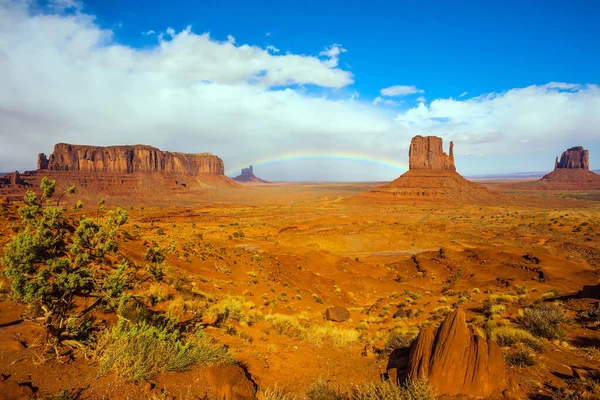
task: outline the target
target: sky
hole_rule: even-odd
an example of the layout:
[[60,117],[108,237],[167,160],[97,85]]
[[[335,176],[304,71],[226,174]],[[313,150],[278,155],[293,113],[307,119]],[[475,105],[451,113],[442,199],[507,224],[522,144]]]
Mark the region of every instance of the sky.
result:
[[387,181],[407,170],[410,139],[417,134],[442,136],[446,147],[453,140],[457,170],[465,176],[551,170],[556,156],[569,147],[582,145],[590,151],[591,169],[600,169],[600,1],[413,1],[303,0],[256,1],[54,0],[0,0],[0,171],[35,169],[38,152],[50,153],[56,142],[97,145],[146,144],[170,151],[214,153],[224,160],[227,175],[236,176],[241,168],[253,163],[255,174],[263,179],[294,181]]

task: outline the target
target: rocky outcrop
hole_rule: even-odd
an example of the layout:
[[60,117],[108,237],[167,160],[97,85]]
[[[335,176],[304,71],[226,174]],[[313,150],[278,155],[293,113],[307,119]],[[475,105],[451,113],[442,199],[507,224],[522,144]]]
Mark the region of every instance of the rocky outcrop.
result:
[[236,176],[238,177],[232,178],[236,181],[241,182],[267,182],[257,177],[253,174],[253,166],[251,165],[247,168],[243,168],[240,175]]
[[584,146],[575,146],[577,147],[572,147],[563,152],[559,160],[557,156],[555,163],[555,169],[580,169],[589,170],[589,152],[582,147]]
[[428,328],[422,330],[412,346],[407,365],[407,377],[412,380],[426,378],[438,395],[464,395],[476,397],[488,397],[505,389],[508,384],[507,368],[501,348],[493,340],[480,337],[467,325],[465,313],[459,309],[448,315],[438,329]]
[[434,136],[416,136],[412,138],[409,150],[409,170],[446,170],[455,171],[453,151],[453,142],[450,142],[449,155],[443,151],[443,143],[441,138]]
[[201,174],[216,175],[224,175],[223,161],[218,157],[208,153],[188,154],[163,151],[153,147],[145,145],[112,146],[106,147],[78,145],[60,143],[55,145],[53,153],[47,158],[43,153],[38,156],[38,169],[43,170],[93,172],[118,173],[152,173],[175,174],[193,176]]
[[17,186],[27,186],[26,182],[22,179],[20,174],[17,170],[13,173],[3,174],[0,178],[0,186],[10,186],[8,185]]

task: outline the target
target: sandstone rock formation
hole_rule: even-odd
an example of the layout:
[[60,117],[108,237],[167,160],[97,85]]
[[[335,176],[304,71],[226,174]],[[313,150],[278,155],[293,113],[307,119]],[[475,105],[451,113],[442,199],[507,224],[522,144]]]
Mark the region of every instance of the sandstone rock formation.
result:
[[251,165],[247,168],[243,168],[240,175],[236,176],[238,177],[232,178],[236,181],[241,182],[256,182],[256,183],[260,182],[264,183],[267,182],[257,177],[253,174],[253,166]]
[[554,170],[543,177],[539,180],[531,182],[525,182],[511,185],[506,187],[522,189],[539,190],[600,190],[600,175],[589,170],[589,152],[581,146],[576,146],[568,149],[562,153],[560,160],[556,157]]
[[577,146],[568,149],[561,154],[560,161],[557,156],[555,164],[555,169],[580,169],[589,170],[589,152],[582,147],[584,146]]
[[494,200],[500,195],[490,192],[483,187],[467,180],[457,173],[454,162],[453,143],[450,143],[449,155],[443,151],[442,138],[431,136],[414,136],[411,141],[409,152],[409,170],[391,183],[381,186],[366,196],[380,199],[403,198],[442,198],[464,200]]
[[412,380],[426,378],[434,388],[438,395],[464,395],[476,397],[488,397],[505,389],[508,384],[507,368],[501,348],[491,339],[484,339],[477,335],[466,323],[466,317],[463,311],[457,310],[445,318],[438,329],[428,328],[423,329],[411,347],[407,368],[407,377]]
[[245,372],[239,365],[223,366],[219,365],[208,368],[205,373],[207,382],[212,388],[217,399],[222,400],[251,400],[255,399],[254,391],[255,391],[254,383],[247,377]]
[[103,147],[95,146],[75,145],[60,143],[55,145],[53,153],[47,158],[43,153],[38,156],[38,169],[43,170],[94,172],[127,173],[162,173],[194,176],[200,174],[223,175],[224,171],[223,161],[218,157],[208,153],[190,154],[166,152],[147,145],[115,146]]
[[350,314],[348,310],[346,308],[342,307],[330,307],[326,309],[325,318],[330,321],[338,322],[342,322],[346,321],[350,318]]
[[27,186],[27,184],[21,177],[20,173],[17,171],[13,172],[15,173],[10,173],[0,176],[0,186],[10,186],[8,185],[17,186]]
[[444,170],[455,171],[453,151],[453,142],[450,142],[449,155],[443,152],[442,139],[435,136],[416,136],[412,138],[409,150],[409,170]]

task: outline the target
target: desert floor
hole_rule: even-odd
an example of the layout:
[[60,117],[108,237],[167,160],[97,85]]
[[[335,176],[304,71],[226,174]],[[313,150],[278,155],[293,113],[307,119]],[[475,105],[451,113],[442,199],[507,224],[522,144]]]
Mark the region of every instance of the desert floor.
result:
[[[580,312],[594,308],[598,301],[568,297],[586,285],[597,285],[600,273],[600,195],[596,192],[533,192],[510,190],[495,204],[468,204],[435,199],[375,201],[359,196],[374,187],[375,183],[276,184],[245,185],[240,189],[207,189],[166,199],[107,198],[107,207],[125,207],[130,217],[119,237],[120,251],[142,265],[147,248],[155,245],[172,249],[165,262],[168,268],[163,282],[146,282],[137,287],[137,294],[150,300],[153,309],[184,320],[198,320],[208,336],[223,346],[243,365],[260,390],[279,388],[302,399],[310,385],[322,380],[345,390],[366,381],[377,381],[386,368],[389,338],[393,335],[415,336],[423,326],[436,326],[453,307],[465,309],[471,323],[485,336],[501,326],[519,327],[519,314],[537,299],[557,299],[572,319],[565,327],[568,333],[564,340],[540,340],[544,347],[532,353],[534,366],[511,366],[511,384],[526,398],[549,398],[557,389],[569,385],[576,369],[593,370],[600,368],[600,333],[597,323],[582,317]],[[64,363],[43,355],[39,345],[42,335],[39,327],[20,318],[24,306],[10,300],[8,279],[0,287],[0,372],[5,379],[29,385],[39,398],[50,397],[64,389],[75,389],[84,398],[200,398],[206,388],[201,365],[185,371],[156,374],[148,383],[130,383],[112,373],[100,374],[92,351],[76,353],[73,360]],[[241,305],[242,315],[217,324],[207,311],[228,299]],[[0,250],[8,242],[20,223],[13,204],[9,214],[0,218]],[[351,318],[338,324],[324,319],[325,310],[334,305],[348,308]],[[87,208],[77,213],[94,213],[95,196],[83,196]],[[502,190],[502,182],[482,182],[491,190]],[[411,310],[410,317],[393,317],[398,309]],[[517,344],[503,347],[507,355],[516,352]],[[500,307],[485,309],[491,296]],[[114,316],[106,314],[107,325],[114,322]]]

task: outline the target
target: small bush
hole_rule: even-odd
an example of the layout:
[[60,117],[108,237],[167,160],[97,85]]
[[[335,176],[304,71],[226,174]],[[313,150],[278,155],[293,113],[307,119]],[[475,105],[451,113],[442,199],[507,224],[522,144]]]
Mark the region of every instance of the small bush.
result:
[[399,386],[389,381],[385,381],[373,383],[367,383],[353,388],[350,398],[352,400],[434,400],[436,397],[431,388],[426,381],[407,381],[404,385]]
[[345,400],[346,398],[339,389],[331,387],[326,383],[322,381],[317,381],[311,385],[307,391],[306,396],[309,400]]
[[506,354],[506,361],[509,366],[526,367],[535,365],[535,356],[527,350],[519,350],[512,353]]
[[205,315],[210,319],[215,320],[214,325],[219,326],[228,321],[242,321],[244,318],[243,306],[246,299],[234,296],[227,296],[218,303],[214,305],[207,310]]
[[537,351],[541,351],[543,347],[542,343],[529,332],[524,330],[507,326],[501,326],[493,329],[491,332],[490,337],[502,347],[513,346],[520,343],[524,344]]
[[394,350],[398,349],[402,349],[402,352],[408,354],[411,345],[416,338],[412,335],[400,333],[392,333],[388,338],[382,355],[386,357],[390,355]]
[[519,322],[524,328],[536,336],[552,340],[564,338],[566,334],[561,324],[568,322],[569,319],[560,306],[553,304],[539,304],[525,310]]
[[126,328],[119,326],[107,331],[99,338],[97,350],[101,374],[113,372],[129,381],[139,381],[148,379],[158,372],[169,371],[183,371],[193,365],[218,363],[223,362],[229,363],[233,362],[226,349],[212,344],[200,331],[192,341],[184,341],[179,332],[158,328],[143,324],[139,326]]
[[489,310],[489,314],[492,315],[497,315],[501,314],[506,311],[506,307],[505,306],[500,304],[495,304],[497,305],[492,305]]
[[293,400],[297,397],[286,393],[281,389],[276,387],[274,388],[261,389],[257,394],[257,400]]
[[330,341],[333,345],[335,347],[343,348],[357,341],[359,337],[358,331],[351,329],[345,329],[339,328],[330,324],[319,326],[312,326],[307,332],[307,336],[306,338],[308,342],[316,346],[320,346],[326,340]]

